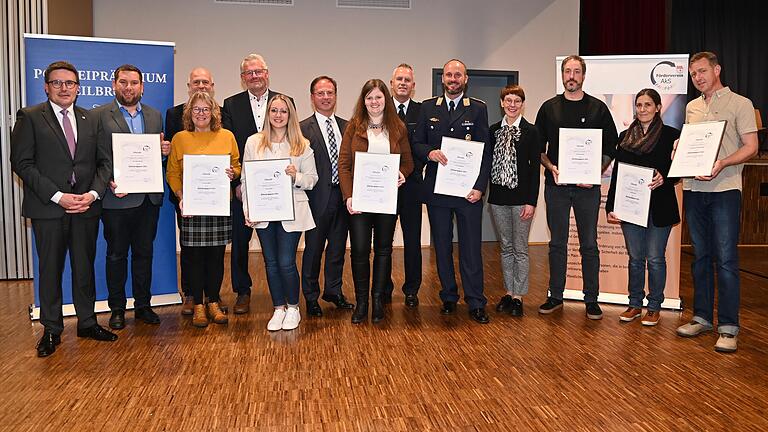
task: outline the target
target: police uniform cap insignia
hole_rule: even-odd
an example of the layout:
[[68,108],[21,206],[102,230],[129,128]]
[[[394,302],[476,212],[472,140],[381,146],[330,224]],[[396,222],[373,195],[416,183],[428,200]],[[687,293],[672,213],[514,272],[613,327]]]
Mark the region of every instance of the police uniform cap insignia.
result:
[[440,106],[441,105],[443,101],[443,97],[438,97],[436,101],[436,106]]

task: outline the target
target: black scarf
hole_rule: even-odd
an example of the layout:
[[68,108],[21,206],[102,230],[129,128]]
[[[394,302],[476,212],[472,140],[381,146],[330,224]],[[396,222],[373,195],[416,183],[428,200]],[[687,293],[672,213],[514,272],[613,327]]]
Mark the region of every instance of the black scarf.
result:
[[657,113],[645,133],[639,120],[635,119],[628,128],[623,139],[619,145],[621,148],[638,155],[648,154],[653,150],[658,142],[664,124],[660,117]]

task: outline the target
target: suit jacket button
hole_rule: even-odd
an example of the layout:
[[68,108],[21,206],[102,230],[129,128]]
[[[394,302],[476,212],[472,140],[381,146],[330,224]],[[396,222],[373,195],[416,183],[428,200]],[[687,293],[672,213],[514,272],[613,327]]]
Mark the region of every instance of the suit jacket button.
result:
[[454,130],[454,128],[450,128],[450,131],[453,132]]

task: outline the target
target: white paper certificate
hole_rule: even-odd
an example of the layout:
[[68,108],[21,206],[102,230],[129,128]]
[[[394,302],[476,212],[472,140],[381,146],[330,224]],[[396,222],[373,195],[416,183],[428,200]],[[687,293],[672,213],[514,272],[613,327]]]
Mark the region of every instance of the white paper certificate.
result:
[[295,219],[292,181],[291,176],[285,173],[285,169],[292,161],[287,158],[282,159],[251,160],[243,162],[243,175],[245,180],[248,214],[249,220],[262,222],[273,221],[291,221]]
[[398,188],[397,183],[399,174],[400,154],[379,154],[363,152],[355,152],[353,180],[352,209],[356,211],[371,213],[396,214],[397,208]]
[[164,182],[162,168],[161,142],[159,134],[112,133],[113,172],[114,180],[117,186],[114,193],[162,193],[164,189]]
[[654,169],[645,167],[622,163],[618,163],[617,168],[617,177],[615,194],[614,209],[613,211],[618,219],[641,226],[647,227],[648,215],[650,206],[651,192],[649,185],[653,179]]
[[441,150],[448,160],[447,165],[438,164],[434,193],[465,198],[473,188],[479,175],[482,161],[483,152],[485,144],[481,142],[464,140],[448,137],[442,137]]
[[206,215],[211,216],[230,216],[230,181],[225,171],[230,165],[230,155],[184,155],[183,160],[183,216],[190,216]]
[[713,165],[717,159],[726,124],[726,120],[683,125],[668,177],[684,177],[707,176],[711,175]]
[[586,184],[599,185],[601,181],[602,153],[602,129],[583,129],[559,128],[558,171],[558,184]]

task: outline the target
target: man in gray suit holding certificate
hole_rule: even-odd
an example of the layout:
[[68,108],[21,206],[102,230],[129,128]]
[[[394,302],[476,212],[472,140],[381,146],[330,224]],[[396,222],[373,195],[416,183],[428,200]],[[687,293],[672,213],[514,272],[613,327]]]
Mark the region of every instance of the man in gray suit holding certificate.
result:
[[[104,226],[104,236],[107,243],[106,276],[109,294],[108,304],[112,313],[109,322],[110,329],[124,329],[126,303],[125,284],[127,279],[128,257],[129,249],[131,253],[132,290],[134,299],[135,319],[150,324],[159,324],[160,319],[150,306],[153,251],[153,243],[156,235],[160,208],[162,204],[163,193],[115,193],[116,185],[113,172],[103,201],[102,221]],[[160,134],[162,156],[168,156],[171,144],[162,135],[162,116],[157,110],[140,102],[143,92],[142,72],[134,65],[122,65],[116,69],[113,79],[114,101],[96,108],[92,112],[98,119],[98,141],[108,150],[110,158],[110,168],[115,169],[112,151],[112,133]]]

